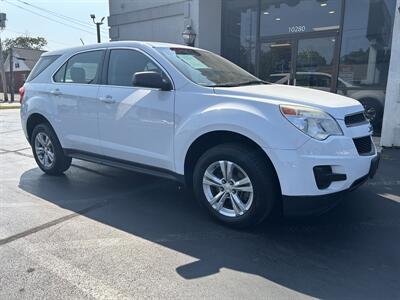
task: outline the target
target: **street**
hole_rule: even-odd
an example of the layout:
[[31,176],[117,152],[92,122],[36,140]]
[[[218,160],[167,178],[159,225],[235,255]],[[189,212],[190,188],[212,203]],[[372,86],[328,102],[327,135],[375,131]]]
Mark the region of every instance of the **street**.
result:
[[0,299],[99,299],[175,298],[190,299],[208,298],[219,299],[289,299],[296,298],[353,299],[400,299],[400,150],[383,150],[380,168],[375,178],[357,190],[345,196],[339,206],[325,215],[319,217],[270,221],[255,229],[243,231],[233,230],[215,223],[199,206],[189,193],[171,181],[76,160],[63,177],[46,176],[37,166],[22,131],[17,108],[0,111]]

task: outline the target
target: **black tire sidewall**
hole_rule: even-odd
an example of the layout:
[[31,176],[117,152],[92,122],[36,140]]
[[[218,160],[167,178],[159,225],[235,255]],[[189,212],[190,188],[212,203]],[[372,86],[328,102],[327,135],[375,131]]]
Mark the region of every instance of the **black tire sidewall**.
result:
[[[261,159],[261,155],[250,148],[233,144],[224,144],[211,149],[201,156],[196,165],[193,176],[193,190],[196,197],[200,204],[207,209],[212,216],[222,223],[235,227],[241,228],[255,225],[261,222],[268,216],[272,209],[278,196],[277,184],[274,171],[266,164],[264,159]],[[223,215],[217,212],[209,203],[204,193],[202,181],[206,169],[213,163],[220,160],[227,160],[233,162],[242,168],[247,174],[252,182],[254,195],[253,196],[253,202],[250,208],[244,215],[232,218]]]
[[[46,123],[43,123],[38,125],[33,129],[31,140],[31,145],[33,152],[34,157],[37,164],[41,170],[48,174],[53,175],[58,175],[63,173],[69,166],[71,162],[71,159],[65,156],[63,150],[59,141],[53,129]],[[52,143],[55,156],[53,164],[51,168],[47,168],[42,165],[37,156],[35,146],[35,142],[36,136],[41,132],[45,133],[50,139]]]

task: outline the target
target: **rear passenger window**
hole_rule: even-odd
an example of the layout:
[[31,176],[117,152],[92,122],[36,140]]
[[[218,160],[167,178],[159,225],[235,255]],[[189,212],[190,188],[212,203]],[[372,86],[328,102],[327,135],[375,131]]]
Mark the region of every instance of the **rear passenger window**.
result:
[[92,51],[78,54],[69,59],[67,63],[62,66],[54,76],[53,78],[55,82],[71,83],[90,84],[95,84],[99,82],[101,65],[102,65],[104,51],[101,50],[97,51]]
[[28,77],[26,81],[29,81],[35,78],[49,66],[58,58],[61,56],[59,55],[49,55],[47,56],[42,56],[35,65]]
[[161,69],[149,58],[145,55],[139,52],[134,50],[122,49],[118,49],[114,50],[111,50],[109,62],[108,73],[108,85],[127,86],[132,86],[133,75],[137,72],[149,71],[153,71],[158,72],[162,74]]

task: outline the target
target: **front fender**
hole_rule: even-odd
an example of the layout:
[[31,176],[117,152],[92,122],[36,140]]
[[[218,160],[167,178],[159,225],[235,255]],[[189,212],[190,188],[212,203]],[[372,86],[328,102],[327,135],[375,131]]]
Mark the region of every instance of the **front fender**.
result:
[[[247,137],[263,148],[273,148],[294,149],[299,147],[309,139],[292,129],[293,126],[286,121],[280,114],[278,107],[270,107],[270,113],[265,112],[254,106],[243,103],[231,102],[233,103],[221,103],[210,106],[191,114],[188,118],[176,123],[175,140],[175,168],[177,173],[184,174],[184,169],[185,157],[190,147],[195,140],[204,134],[215,131],[228,131],[240,134]],[[290,140],[290,133],[281,134],[284,129],[295,134]],[[290,142],[284,142],[285,138],[284,136],[289,137]]]

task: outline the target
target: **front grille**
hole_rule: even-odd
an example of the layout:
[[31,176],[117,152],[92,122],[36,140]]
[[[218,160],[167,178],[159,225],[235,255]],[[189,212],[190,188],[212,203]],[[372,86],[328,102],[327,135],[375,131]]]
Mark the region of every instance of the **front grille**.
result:
[[372,154],[373,149],[372,145],[372,141],[370,136],[366,136],[364,137],[358,138],[354,138],[353,140],[356,148],[359,154],[361,155],[365,155]]
[[363,112],[358,113],[345,116],[345,118],[344,120],[347,127],[355,126],[356,125],[364,124],[368,121],[367,120]]

